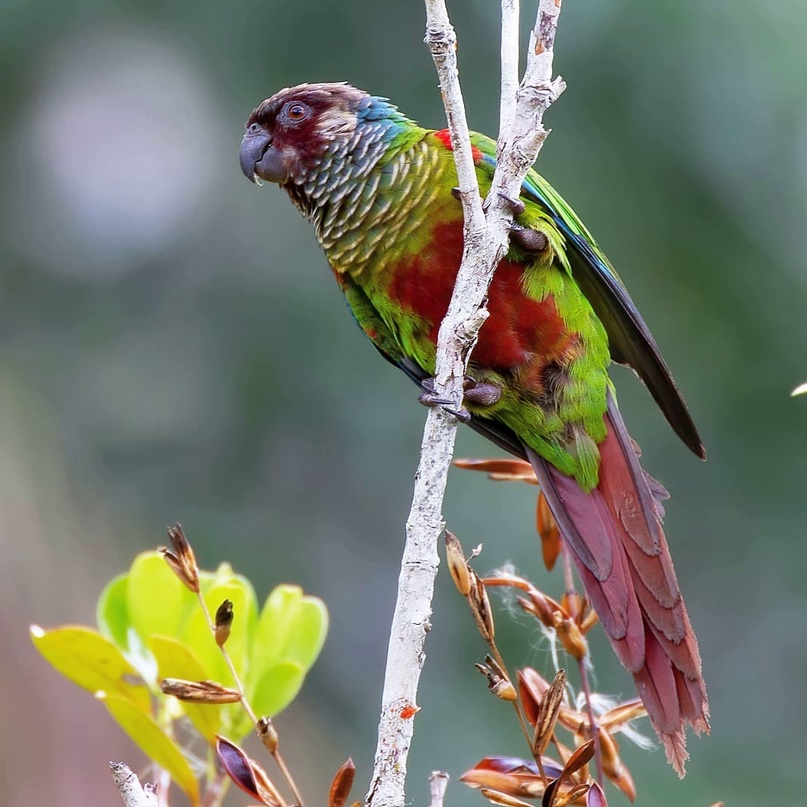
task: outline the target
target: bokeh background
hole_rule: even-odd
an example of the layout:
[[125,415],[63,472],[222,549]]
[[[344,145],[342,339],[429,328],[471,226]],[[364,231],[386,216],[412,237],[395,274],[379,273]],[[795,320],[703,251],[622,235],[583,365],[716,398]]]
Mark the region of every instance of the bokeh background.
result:
[[[0,185],[0,630],[0,803],[16,806],[116,804],[106,768],[108,759],[141,760],[94,699],[63,681],[32,651],[28,623],[92,622],[95,598],[106,580],[128,566],[135,553],[163,542],[165,525],[182,520],[207,568],[227,558],[264,593],[279,581],[298,582],[327,601],[334,620],[326,648],[299,701],[277,720],[290,759],[312,804],[322,800],[330,774],[349,753],[358,763],[358,796],[370,774],[388,624],[424,413],[409,382],[380,360],[349,318],[309,228],[277,189],[250,187],[236,164],[243,122],[254,105],[280,87],[306,80],[345,80],[391,98],[425,125],[443,125],[434,69],[423,43],[424,12],[420,0],[260,1],[2,0],[0,34],[2,181]],[[807,663],[807,544],[804,540],[807,402],[788,395],[807,375],[805,224],[807,209],[807,96],[804,3],[699,2],[566,1],[558,34],[556,65],[570,87],[547,117],[553,129],[539,168],[573,204],[619,268],[672,366],[710,451],[705,466],[688,455],[630,374],[617,372],[623,410],[649,470],[673,491],[666,524],[704,658],[713,707],[713,736],[691,743],[690,775],[680,785],[661,755],[624,747],[643,804],[703,807],[722,798],[733,807],[803,801]],[[411,766],[410,798],[427,804],[426,773],[438,767],[457,775],[487,753],[524,753],[511,713],[489,697],[472,665],[485,650],[444,573],[439,581]],[[543,572],[533,525],[533,490],[454,471],[445,516],[467,547],[485,541],[482,570],[510,560],[552,593],[562,581]],[[469,116],[475,129],[493,131],[497,120],[497,2],[452,2]],[[499,617],[504,652],[513,663],[550,664],[546,643],[529,621]],[[630,696],[632,685],[599,637],[594,642],[598,689]],[[465,429],[460,454],[495,454]],[[479,796],[454,784],[452,802],[482,803]]]

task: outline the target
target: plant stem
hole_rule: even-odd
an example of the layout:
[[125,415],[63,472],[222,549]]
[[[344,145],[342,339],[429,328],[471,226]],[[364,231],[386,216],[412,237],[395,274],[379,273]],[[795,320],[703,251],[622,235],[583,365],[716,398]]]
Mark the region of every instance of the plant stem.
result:
[[[258,719],[248,700],[246,693],[231,657],[227,650],[226,645],[217,643],[233,679],[236,688],[241,696],[241,703],[250,720],[257,731]],[[276,747],[270,753],[282,775],[286,781],[299,807],[305,807],[303,798],[289,769]],[[215,624],[211,618],[209,609],[200,590],[197,596],[215,642],[216,635]]]

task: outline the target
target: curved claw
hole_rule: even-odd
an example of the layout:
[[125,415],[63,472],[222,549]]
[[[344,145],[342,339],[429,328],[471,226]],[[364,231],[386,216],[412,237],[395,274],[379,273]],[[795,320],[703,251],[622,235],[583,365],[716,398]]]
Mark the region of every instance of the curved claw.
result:
[[504,200],[511,209],[514,216],[520,216],[526,211],[526,204],[520,199],[512,197],[505,193],[500,191],[498,194],[500,198]]
[[457,418],[459,422],[466,424],[470,422],[472,418],[471,412],[463,408],[457,409],[451,408],[447,406],[442,406],[443,410]]
[[[443,410],[457,418],[460,422],[467,423],[471,420],[471,414],[467,410],[461,407],[458,410],[454,401],[440,396],[435,392],[434,385],[434,378],[426,378],[421,381],[421,385],[424,389],[418,396],[418,402],[427,407],[441,406]],[[464,386],[467,386],[468,382],[475,384],[474,380],[467,377],[464,381]]]
[[[501,396],[501,388],[493,383],[483,381],[479,382],[468,375],[463,380],[463,403],[467,403],[481,407],[490,406],[498,402]],[[472,417],[471,413],[461,405],[458,409],[454,401],[440,396],[434,391],[434,378],[427,378],[420,382],[423,390],[418,396],[418,400],[422,405],[430,407],[441,406],[445,411],[454,416],[461,422],[468,423]]]
[[450,399],[439,397],[436,393],[426,390],[425,390],[418,395],[418,402],[427,407],[442,406],[454,405],[454,402]]

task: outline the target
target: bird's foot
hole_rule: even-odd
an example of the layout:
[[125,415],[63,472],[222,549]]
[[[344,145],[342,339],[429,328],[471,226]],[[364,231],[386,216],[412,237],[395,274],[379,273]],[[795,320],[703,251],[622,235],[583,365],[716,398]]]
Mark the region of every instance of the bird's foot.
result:
[[464,394],[463,395],[463,401],[477,406],[490,406],[498,402],[501,396],[501,387],[492,383],[483,381],[479,382],[469,376],[465,376],[463,383]]
[[520,216],[526,211],[526,204],[520,199],[512,197],[505,193],[500,191],[498,195],[509,207],[514,216]]
[[514,223],[510,230],[510,234],[511,240],[528,253],[533,253],[537,254],[545,251],[549,244],[548,237],[542,232],[526,227]]
[[439,396],[435,390],[435,380],[432,376],[421,381],[421,385],[423,389],[418,396],[418,401],[423,405],[429,407],[439,406],[462,422],[468,422],[471,416],[469,412],[463,408],[455,409],[455,403],[450,399]]
[[[482,407],[494,405],[501,398],[501,388],[494,384],[487,382],[478,382],[470,376],[465,376],[463,382],[463,402]],[[423,390],[418,397],[419,402],[425,406],[440,406],[447,412],[453,415],[461,422],[468,423],[472,416],[470,412],[462,406],[457,409],[454,401],[439,396],[435,391],[434,378],[426,378],[421,383]]]

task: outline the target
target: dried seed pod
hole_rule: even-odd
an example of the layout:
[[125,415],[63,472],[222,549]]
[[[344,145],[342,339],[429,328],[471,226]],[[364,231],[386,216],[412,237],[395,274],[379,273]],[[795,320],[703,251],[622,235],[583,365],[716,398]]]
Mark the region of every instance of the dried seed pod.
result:
[[472,584],[470,589],[468,598],[472,613],[478,629],[483,638],[489,642],[494,638],[494,625],[492,611],[490,603],[485,586],[476,573],[470,570]]
[[279,737],[271,719],[267,717],[261,717],[258,721],[256,726],[258,734],[263,745],[272,756],[276,753],[279,743]]
[[475,664],[475,666],[488,680],[488,688],[497,698],[512,702],[517,700],[517,694],[515,688],[506,673],[492,656],[486,655],[486,664]]
[[510,702],[515,702],[518,698],[516,690],[512,683],[508,680],[503,680],[490,688],[493,694],[499,699]]
[[565,687],[567,678],[564,670],[558,670],[552,682],[541,700],[533,738],[533,746],[532,751],[534,756],[541,756],[546,749],[553,735],[565,693]]
[[218,646],[222,647],[226,642],[229,637],[234,616],[233,603],[229,599],[225,599],[218,608],[215,615],[215,639]]
[[636,796],[635,786],[631,774],[620,758],[618,743],[605,728],[599,726],[597,736],[604,773],[614,784],[618,788],[633,802]]
[[567,653],[578,661],[582,661],[588,653],[587,643],[582,633],[574,621],[569,618],[564,618],[556,627],[557,636],[561,643]]
[[477,767],[462,774],[459,779],[469,787],[489,789],[515,797],[536,798],[541,796],[544,791],[544,782],[537,773],[511,773],[489,769],[481,769]]
[[184,702],[216,704],[235,703],[241,701],[241,693],[237,690],[228,688],[218,683],[211,681],[194,682],[180,679],[167,678],[160,681],[160,689],[164,694],[171,695]]
[[575,623],[579,625],[579,621],[586,602],[585,598],[575,591],[566,591],[561,599],[560,604],[561,607]]
[[198,594],[200,590],[199,581],[199,570],[193,550],[188,541],[180,524],[177,524],[167,530],[172,547],[172,551],[162,546],[159,550],[168,565],[185,586],[193,592]]
[[587,735],[589,731],[589,718],[587,713],[579,711],[571,707],[565,705],[561,707],[558,722],[575,736],[575,743],[578,744],[578,738],[582,738],[584,734]]
[[547,627],[555,629],[568,615],[557,602],[543,593],[533,586],[529,587],[529,605],[522,603],[519,597],[519,604],[526,610],[534,615]]
[[595,611],[589,607],[580,621],[579,626],[582,633],[585,634],[599,622],[599,618]]
[[560,532],[542,490],[537,497],[536,522],[537,530],[541,540],[543,560],[548,571],[552,571],[562,548]]
[[328,807],[342,807],[350,794],[355,775],[355,765],[351,758],[347,758],[349,759],[338,769],[332,781],[329,792]]
[[601,715],[598,721],[600,726],[612,731],[640,717],[646,716],[647,712],[642,702],[637,698],[619,704]]
[[589,740],[575,749],[575,750],[567,760],[560,778],[563,779],[568,779],[586,766],[594,756],[595,752],[595,741]]
[[509,571],[498,570],[491,576],[483,578],[484,584],[489,587],[498,586],[500,587],[505,586],[512,587],[527,592],[533,587],[529,581]]
[[574,804],[586,796],[589,791],[590,785],[586,783],[580,783],[569,786],[560,787],[556,792],[554,798],[551,802],[551,807],[565,807],[570,804]]
[[607,802],[603,791],[597,782],[593,782],[591,785],[586,797],[586,807],[607,807]]
[[481,788],[479,792],[492,803],[506,807],[534,807],[530,803],[501,792],[487,788]]
[[537,484],[534,470],[528,462],[517,459],[479,459],[457,458],[453,463],[456,467],[469,470],[488,472],[489,478],[499,481],[521,481],[533,484]]
[[254,799],[264,805],[271,807],[279,807],[286,803],[283,798],[262,767],[256,762],[248,757],[240,747],[220,735],[217,735],[216,751],[219,762],[232,781]]
[[446,554],[447,564],[453,581],[460,594],[465,597],[468,597],[471,587],[471,577],[468,566],[462,547],[456,535],[446,529],[445,534]]
[[534,726],[538,722],[541,702],[544,694],[549,687],[549,683],[533,668],[525,668],[517,672],[519,696],[522,708],[529,723]]

